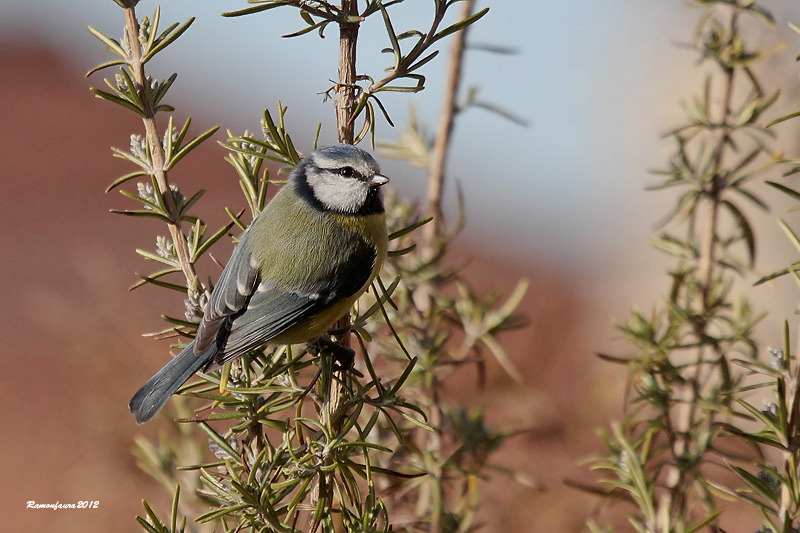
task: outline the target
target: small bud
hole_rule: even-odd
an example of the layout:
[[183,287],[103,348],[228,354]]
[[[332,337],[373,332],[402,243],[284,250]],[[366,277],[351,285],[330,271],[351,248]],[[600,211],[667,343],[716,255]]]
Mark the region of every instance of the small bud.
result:
[[187,243],[192,243],[195,237],[195,226],[191,226],[188,232],[185,236]]
[[139,159],[144,160],[146,156],[146,152],[147,144],[146,139],[140,135],[136,134],[131,134],[130,139],[130,151],[135,157]]
[[177,184],[171,183],[169,186],[171,192],[172,192],[175,203],[177,206],[181,206],[185,200],[185,197]]
[[140,198],[150,201],[154,201],[154,193],[153,195],[154,189],[150,183],[146,183],[139,182],[137,185],[137,191]]
[[768,347],[768,365],[772,368],[779,370],[786,370],[786,363],[784,359],[784,353],[782,349],[775,349],[771,347]]
[[[208,442],[208,448],[218,459],[222,460],[239,459],[230,457],[229,453],[213,441],[209,439]],[[235,437],[230,437],[227,442],[230,448],[235,451],[239,448],[239,444]]]
[[204,292],[202,293],[197,290],[190,289],[188,292],[188,297],[185,301],[185,305],[186,309],[185,314],[187,321],[194,323],[200,323],[203,316],[203,310],[207,302],[207,298]]
[[765,401],[764,406],[761,410],[762,413],[772,420],[777,420],[778,416],[778,407],[776,403],[772,402]]
[[145,45],[149,39],[150,35],[150,20],[146,15],[142,20],[140,24],[138,39],[141,45]]
[[127,82],[124,77],[120,74],[115,74],[115,78],[116,88],[121,92],[127,92],[129,89]]
[[175,249],[173,244],[167,237],[161,236],[157,236],[156,245],[157,243],[157,255],[166,259],[176,259]]
[[126,26],[123,30],[123,35],[121,41],[121,45],[126,54],[130,58],[132,55],[132,51],[130,43],[128,32]]
[[620,454],[618,460],[618,465],[620,469],[626,472],[630,471],[629,470],[629,466],[628,453],[623,450]]
[[167,144],[170,139],[173,146],[177,145],[178,139],[178,132],[174,127],[164,132],[163,143],[166,147]]
[[778,478],[775,477],[773,473],[765,470],[760,470],[757,475],[758,479],[760,480],[770,487],[772,490],[777,491],[780,486],[780,482]]

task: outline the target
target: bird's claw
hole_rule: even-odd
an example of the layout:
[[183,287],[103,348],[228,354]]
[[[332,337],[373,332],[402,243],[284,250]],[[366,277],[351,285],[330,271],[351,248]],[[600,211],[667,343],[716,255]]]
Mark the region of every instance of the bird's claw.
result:
[[317,346],[320,353],[326,352],[334,356],[334,366],[337,371],[342,370],[346,371],[352,369],[355,358],[355,351],[351,348],[334,342],[326,338],[322,337],[317,341]]

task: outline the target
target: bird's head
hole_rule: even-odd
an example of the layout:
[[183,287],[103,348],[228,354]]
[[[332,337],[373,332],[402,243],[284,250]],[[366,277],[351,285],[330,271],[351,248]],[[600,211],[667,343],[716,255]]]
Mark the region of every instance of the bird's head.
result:
[[291,178],[297,183],[299,192],[315,205],[323,210],[355,215],[363,215],[383,212],[383,204],[379,188],[390,180],[381,174],[378,164],[369,153],[355,146],[343,144],[338,144],[316,150],[307,156],[295,169]]

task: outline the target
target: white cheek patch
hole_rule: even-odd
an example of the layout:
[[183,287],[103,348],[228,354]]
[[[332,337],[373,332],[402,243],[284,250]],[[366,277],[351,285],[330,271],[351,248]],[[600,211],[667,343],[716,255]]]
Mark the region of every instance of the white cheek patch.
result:
[[367,199],[369,191],[368,184],[352,178],[337,178],[317,180],[312,185],[314,195],[326,208],[337,211],[356,213],[363,206]]

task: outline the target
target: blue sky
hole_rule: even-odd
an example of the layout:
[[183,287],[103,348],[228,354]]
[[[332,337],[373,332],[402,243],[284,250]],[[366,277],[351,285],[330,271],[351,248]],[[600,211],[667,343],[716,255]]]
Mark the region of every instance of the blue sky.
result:
[[[483,240],[521,259],[534,257],[581,271],[585,264],[611,267],[618,256],[646,248],[647,235],[666,207],[656,195],[642,191],[654,179],[647,171],[663,164],[673,145],[659,136],[681,120],[680,105],[701,87],[702,72],[695,67],[696,54],[674,45],[691,37],[698,12],[679,1],[611,0],[510,1],[478,2],[492,9],[470,34],[470,41],[516,47],[520,54],[506,57],[473,50],[467,57],[465,86],[479,85],[482,98],[515,111],[531,123],[525,129],[476,108],[459,119],[449,173],[464,183],[470,238]],[[322,43],[313,33],[296,39],[284,40],[278,36],[303,27],[295,11],[288,7],[238,19],[224,19],[218,14],[246,6],[244,0],[172,0],[162,3],[162,22],[170,23],[197,16],[194,26],[150,68],[160,78],[179,71],[171,102],[187,101],[195,116],[234,131],[256,129],[264,107],[275,108],[278,97],[289,107],[288,123],[302,149],[307,149],[317,121],[324,121],[323,141],[334,141],[332,102],[324,103],[318,93],[328,88],[335,75],[337,36],[333,27]],[[101,45],[85,30],[88,24],[116,37],[122,32],[122,11],[110,0],[51,2],[0,0],[0,33],[34,33],[71,55],[82,70],[107,57]],[[391,95],[384,100],[398,126],[403,125],[412,99],[422,119],[434,129],[445,56],[425,66],[428,88],[417,96]],[[362,26],[358,71],[379,75],[391,57],[370,51],[388,45],[380,16]],[[409,0],[395,11],[395,29],[407,28],[431,14],[430,0]],[[421,174],[397,163],[383,163],[403,191],[423,191]],[[800,21],[800,5],[784,0],[769,6],[785,19]],[[780,38],[789,41],[788,51],[800,49],[800,40],[782,29]],[[386,125],[379,126],[378,139],[391,140],[395,133]],[[140,15],[150,14],[156,3],[145,0],[138,7]],[[782,59],[797,79],[791,52]]]

